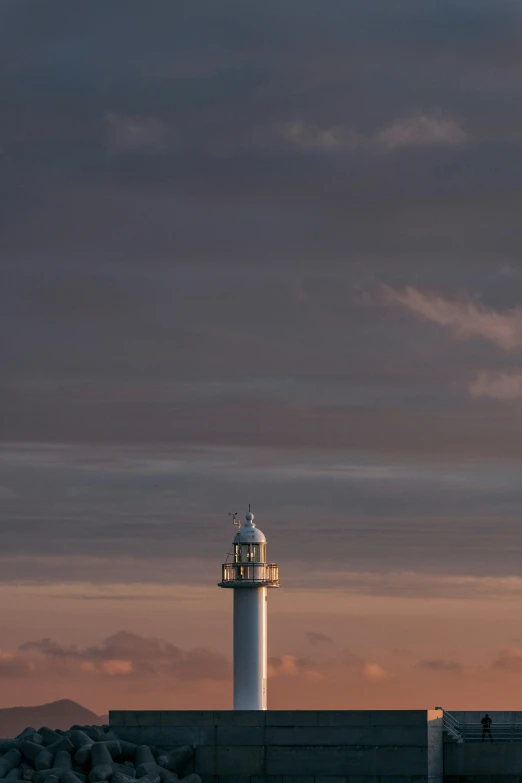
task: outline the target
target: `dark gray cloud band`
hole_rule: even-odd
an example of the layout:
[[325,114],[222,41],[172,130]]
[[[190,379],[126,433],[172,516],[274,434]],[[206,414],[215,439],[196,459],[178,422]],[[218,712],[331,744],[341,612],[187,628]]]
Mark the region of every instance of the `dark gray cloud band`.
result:
[[[193,553],[195,538],[183,525],[226,512],[239,496],[261,500],[281,553],[296,528],[303,532],[292,554],[298,560],[338,558],[351,568],[393,572],[429,569],[499,576],[519,573],[521,418],[520,260],[521,10],[517,3],[435,2],[340,2],[245,5],[235,1],[197,2],[178,8],[166,0],[148,2],[111,0],[91,3],[72,14],[66,1],[6,0],[0,4],[0,353],[0,406],[2,537],[6,558],[31,558],[24,577],[67,572],[67,558],[84,554],[85,564],[116,550],[124,560],[145,549],[150,562],[164,552]],[[217,532],[200,557],[220,558]],[[229,455],[232,449],[253,470],[245,472]],[[319,518],[326,531],[317,549],[316,525]],[[286,528],[273,528],[282,515]]]

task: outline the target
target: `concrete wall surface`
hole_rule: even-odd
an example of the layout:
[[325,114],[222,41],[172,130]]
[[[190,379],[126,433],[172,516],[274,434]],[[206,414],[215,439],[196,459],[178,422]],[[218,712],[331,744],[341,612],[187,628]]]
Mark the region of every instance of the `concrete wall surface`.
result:
[[444,776],[444,783],[522,783],[522,775],[505,775],[501,774],[491,775],[483,774],[485,775],[448,776]]
[[[449,778],[466,777],[465,783],[471,783],[471,776],[495,776],[493,783],[504,783],[506,776],[520,776],[522,782],[522,743],[484,743],[444,744],[444,768],[445,782],[448,783]],[[491,783],[484,779],[481,783]]]
[[443,710],[428,710],[427,718],[428,748],[428,783],[443,783]]
[[[120,738],[133,742],[161,746],[193,745],[195,752],[194,765],[187,772],[194,771],[201,775],[204,783],[429,783],[443,783],[436,749],[438,726],[432,725],[431,776],[428,767],[428,715],[426,710],[412,711],[169,711],[110,711],[109,724]],[[440,738],[440,763],[442,759],[442,742]]]

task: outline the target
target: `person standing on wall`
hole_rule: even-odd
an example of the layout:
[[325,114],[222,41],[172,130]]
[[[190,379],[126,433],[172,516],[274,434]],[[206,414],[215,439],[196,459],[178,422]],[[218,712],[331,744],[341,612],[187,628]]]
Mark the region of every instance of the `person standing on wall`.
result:
[[484,742],[486,735],[489,735],[490,741],[493,742],[492,734],[491,730],[492,720],[487,712],[481,721],[482,727],[482,737],[481,741]]

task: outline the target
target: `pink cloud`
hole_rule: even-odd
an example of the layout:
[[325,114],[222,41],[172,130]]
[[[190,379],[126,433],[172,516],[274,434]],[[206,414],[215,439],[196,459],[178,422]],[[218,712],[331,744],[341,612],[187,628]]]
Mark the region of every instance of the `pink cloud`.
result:
[[419,317],[450,329],[455,336],[462,339],[478,337],[488,340],[507,350],[522,347],[522,307],[517,307],[505,312],[499,312],[468,299],[460,300],[451,300],[432,292],[423,292],[409,285],[404,291],[398,291],[389,287],[384,287],[384,295],[389,302],[405,307]]
[[277,658],[270,658],[268,668],[268,676],[272,678],[277,677],[304,677],[305,679],[318,680],[323,679],[324,675],[314,666],[313,662],[305,659],[301,659],[291,654],[285,654]]
[[[64,646],[48,638],[27,642],[21,645],[3,667],[14,675],[21,671],[43,673],[55,670],[61,665],[63,673],[67,671],[73,674],[78,671],[88,674],[98,674],[110,677],[133,676],[157,676],[170,677],[180,680],[226,680],[230,677],[231,667],[227,658],[215,650],[203,648],[184,649],[163,640],[124,631],[120,631],[107,638],[100,644],[81,649],[74,646]],[[2,673],[2,661],[0,657],[0,677]]]
[[386,680],[390,678],[390,674],[382,667],[376,663],[366,663],[363,667],[362,674],[365,679],[370,681],[377,682]]
[[474,397],[488,397],[500,400],[513,400],[522,398],[522,373],[491,373],[483,371],[478,376],[471,384],[469,388],[470,394]]
[[396,121],[385,127],[375,135],[375,141],[381,146],[388,150],[392,150],[402,147],[418,147],[440,145],[454,145],[463,143],[466,139],[467,135],[458,122],[453,119],[423,114],[419,114]]

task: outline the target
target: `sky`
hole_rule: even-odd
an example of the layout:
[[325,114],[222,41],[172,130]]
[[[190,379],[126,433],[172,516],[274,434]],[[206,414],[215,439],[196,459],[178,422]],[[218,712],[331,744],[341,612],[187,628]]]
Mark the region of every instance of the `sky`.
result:
[[71,698],[98,712],[130,708],[231,708],[232,596],[215,586],[235,532],[227,513],[252,509],[268,541],[269,560],[279,563],[283,588],[269,595],[269,708],[382,708],[515,709],[522,691],[522,366],[522,6],[518,0],[326,0],[321,1],[167,0],[0,0],[0,707]]

